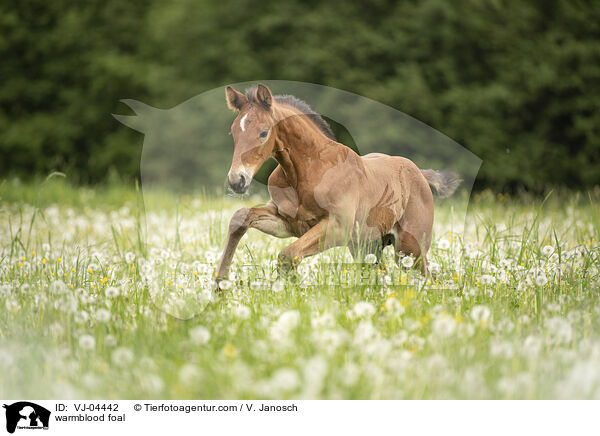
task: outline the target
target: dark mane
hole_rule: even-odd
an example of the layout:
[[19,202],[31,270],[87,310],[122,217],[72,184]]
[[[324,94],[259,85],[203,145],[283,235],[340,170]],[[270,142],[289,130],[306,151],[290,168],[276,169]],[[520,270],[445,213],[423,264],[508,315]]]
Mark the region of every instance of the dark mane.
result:
[[[328,123],[305,102],[292,95],[274,95],[274,98],[277,103],[289,105],[297,109],[308,116],[328,138],[335,140],[335,136]],[[246,90],[246,96],[250,102],[256,102],[256,87],[253,87]]]

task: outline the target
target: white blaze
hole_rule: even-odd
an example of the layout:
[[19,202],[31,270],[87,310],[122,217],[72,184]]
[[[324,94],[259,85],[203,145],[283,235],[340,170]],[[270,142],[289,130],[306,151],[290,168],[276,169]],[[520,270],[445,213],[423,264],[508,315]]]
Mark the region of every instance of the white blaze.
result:
[[244,126],[246,118],[248,114],[245,114],[240,121],[240,127],[243,132],[245,131],[245,126]]

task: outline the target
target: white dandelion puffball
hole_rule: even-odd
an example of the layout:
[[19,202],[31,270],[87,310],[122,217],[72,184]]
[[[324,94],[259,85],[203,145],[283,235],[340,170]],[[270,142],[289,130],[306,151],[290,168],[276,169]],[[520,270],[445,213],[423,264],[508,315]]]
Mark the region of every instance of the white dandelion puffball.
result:
[[90,335],[85,334],[79,337],[79,345],[82,349],[86,350],[90,350],[94,349],[95,345],[95,338]]
[[370,303],[370,302],[362,301],[355,304],[352,310],[356,318],[368,318],[375,314],[376,310],[373,304]]
[[370,264],[375,264],[377,261],[377,257],[375,254],[369,253],[371,254],[367,254],[364,259],[364,262]]
[[110,298],[114,298],[118,296],[119,296],[120,293],[118,288],[113,286],[110,286],[106,288],[105,293],[106,297]]
[[217,256],[213,253],[208,252],[205,255],[206,262],[210,264],[214,264],[216,262],[217,258]]
[[127,264],[131,264],[134,260],[135,258],[135,254],[131,252],[127,252],[125,255],[125,259]]
[[89,314],[84,310],[80,310],[82,311],[77,312],[74,317],[74,321],[78,324],[82,324],[87,322],[89,319]]
[[182,366],[179,371],[179,379],[182,383],[187,385],[196,383],[201,379],[201,374],[197,366],[189,363]]
[[285,285],[283,281],[282,280],[278,280],[272,283],[272,291],[278,293],[283,291],[285,287]]
[[405,256],[402,260],[401,263],[403,267],[407,268],[411,268],[414,264],[414,260],[413,258],[409,256]]
[[438,248],[442,250],[446,250],[450,248],[450,242],[446,239],[441,239],[438,243]]
[[240,319],[247,319],[249,318],[251,314],[251,309],[246,306],[241,304],[234,307],[233,312],[236,317]]
[[476,322],[487,322],[490,317],[491,313],[490,309],[486,306],[480,305],[478,305],[473,307],[471,311],[471,318]]
[[453,335],[456,330],[457,325],[456,320],[452,317],[446,314],[442,314],[434,319],[432,327],[434,335],[435,335],[441,338],[447,338]]
[[441,271],[441,266],[437,263],[433,261],[430,261],[428,267],[429,265],[429,271],[433,274],[439,274]]
[[102,322],[104,323],[109,321],[111,316],[110,312],[108,310],[101,308],[96,311],[96,317],[97,321]]
[[393,298],[387,298],[387,299],[384,305],[385,310],[389,313],[395,315],[402,315],[405,311],[405,309],[403,305],[397,299],[392,297]]
[[107,335],[104,340],[104,345],[107,347],[113,347],[117,345],[117,340],[115,336],[111,335]]
[[192,342],[197,345],[203,345],[207,343],[210,339],[210,334],[209,330],[202,326],[197,326],[190,330],[189,335]]
[[263,283],[259,280],[253,280],[249,285],[250,289],[254,291],[259,290],[263,285]]
[[272,381],[273,385],[279,388],[284,391],[290,391],[295,389],[299,386],[300,382],[297,372],[292,369],[287,368],[283,368],[278,370],[274,373],[272,377]]
[[62,280],[56,280],[51,283],[49,289],[51,294],[60,295],[60,294],[64,294],[67,290],[67,288],[65,284]]
[[490,275],[486,274],[480,277],[480,282],[484,285],[490,285],[494,283],[496,278]]
[[290,330],[294,328],[299,324],[300,320],[300,313],[296,310],[291,310],[285,312],[281,314],[277,322],[280,326],[287,330]]
[[548,280],[545,274],[540,274],[536,277],[535,282],[537,286],[545,286],[548,282]]
[[119,347],[114,350],[111,355],[112,362],[116,365],[123,367],[128,365],[134,360],[134,355],[130,348],[123,347]]
[[542,255],[543,255],[546,257],[553,255],[554,249],[551,245],[545,245],[541,250]]
[[221,280],[218,285],[219,289],[223,290],[227,290],[231,288],[232,286],[232,282],[228,280]]

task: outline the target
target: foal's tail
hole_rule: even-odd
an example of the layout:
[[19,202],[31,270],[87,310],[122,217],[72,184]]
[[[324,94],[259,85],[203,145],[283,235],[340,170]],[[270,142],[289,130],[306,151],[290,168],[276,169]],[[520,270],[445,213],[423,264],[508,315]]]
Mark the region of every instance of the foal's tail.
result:
[[457,174],[449,171],[444,171],[438,172],[432,169],[420,170],[433,190],[435,195],[441,198],[445,198],[451,196],[462,181]]

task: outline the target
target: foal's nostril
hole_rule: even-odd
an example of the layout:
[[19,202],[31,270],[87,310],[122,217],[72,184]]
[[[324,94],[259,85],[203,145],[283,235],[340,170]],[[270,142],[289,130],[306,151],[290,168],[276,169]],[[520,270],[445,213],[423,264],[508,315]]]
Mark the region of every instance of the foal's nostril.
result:
[[231,178],[228,179],[229,188],[230,187],[234,192],[238,193],[242,193],[246,186],[246,177],[242,174],[240,174],[238,180],[233,182]]

